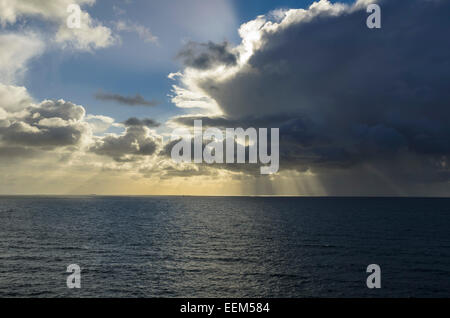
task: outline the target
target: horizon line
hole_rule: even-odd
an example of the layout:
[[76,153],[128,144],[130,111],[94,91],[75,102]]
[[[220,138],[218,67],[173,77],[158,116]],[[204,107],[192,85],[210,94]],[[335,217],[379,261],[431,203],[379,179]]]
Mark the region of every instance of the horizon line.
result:
[[0,197],[203,197],[220,198],[247,197],[276,198],[427,198],[446,199],[450,199],[450,196],[424,196],[402,195],[195,195],[185,194],[187,195],[179,194],[134,194],[136,195],[130,194],[0,194]]

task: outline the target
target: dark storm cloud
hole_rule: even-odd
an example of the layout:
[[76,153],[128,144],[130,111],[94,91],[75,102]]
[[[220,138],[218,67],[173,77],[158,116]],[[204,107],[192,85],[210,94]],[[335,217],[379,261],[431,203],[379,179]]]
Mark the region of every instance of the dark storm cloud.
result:
[[425,110],[434,119],[439,119],[443,114],[448,115],[450,111],[446,107],[450,93],[446,88],[450,76],[448,59],[450,44],[446,39],[446,24],[450,24],[446,18],[449,7],[449,2],[416,0],[412,1],[383,1],[382,6],[383,25],[380,30],[368,29],[365,25],[366,12],[362,10],[338,16],[320,15],[310,22],[294,23],[276,32],[266,33],[263,38],[264,44],[249,60],[250,68],[244,68],[227,81],[219,82],[212,78],[205,78],[202,86],[219,104],[228,116],[233,118],[254,115],[275,114],[291,112],[304,113],[324,119],[335,126],[349,122],[387,120],[394,115],[417,117],[432,103],[437,105]]
[[122,123],[126,126],[145,126],[151,128],[159,127],[160,125],[160,123],[159,123],[154,120],[149,118],[139,119],[135,117],[131,117],[124,122]]
[[102,92],[98,92],[95,94],[95,98],[99,100],[116,102],[123,105],[134,106],[155,106],[159,104],[158,102],[153,100],[149,101],[144,99],[141,95],[137,94],[134,96],[123,96],[119,94],[108,93]]
[[183,116],[172,118],[172,121],[178,124],[189,127],[193,126],[195,120],[201,120],[203,128],[204,127],[236,128],[239,127],[243,128],[254,127],[278,127],[279,124],[284,122],[293,117],[287,114],[278,114],[271,116],[251,116],[243,118],[235,119],[225,117],[221,116],[216,117],[198,116]]
[[[240,70],[224,81],[206,76],[197,82],[207,95],[215,100],[225,114],[220,118],[202,118],[206,126],[249,127],[280,127],[280,169],[312,170],[326,179],[331,168],[347,169],[346,178],[352,180],[352,171],[362,176],[362,167],[368,167],[396,183],[441,181],[449,180],[448,158],[450,152],[450,44],[448,40],[450,1],[397,0],[393,1],[380,1],[382,21],[382,29],[368,29],[365,23],[368,15],[363,7],[335,15],[325,11],[310,19],[300,19],[262,34],[262,44]],[[181,117],[174,119],[177,123],[187,125],[195,118]],[[255,113],[261,118],[275,118],[271,123],[254,122]]]
[[189,42],[178,54],[177,58],[181,60],[184,65],[190,67],[204,70],[219,65],[233,66],[237,64],[237,54],[232,52],[227,42],[217,44],[212,42],[204,43]]
[[157,144],[155,140],[149,136],[149,131],[147,127],[143,126],[128,126],[126,130],[125,134],[121,136],[116,136],[112,135],[104,137],[98,141],[90,150],[96,154],[110,157],[119,162],[134,161],[141,159],[144,156],[149,156],[154,154],[157,148]]

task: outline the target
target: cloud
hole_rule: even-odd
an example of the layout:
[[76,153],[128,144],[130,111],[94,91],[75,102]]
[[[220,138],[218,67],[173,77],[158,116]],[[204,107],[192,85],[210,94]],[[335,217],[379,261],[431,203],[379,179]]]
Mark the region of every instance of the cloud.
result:
[[157,101],[151,100],[153,101],[148,101],[144,99],[141,95],[137,94],[134,96],[123,96],[119,94],[106,93],[102,92],[99,92],[95,94],[95,98],[99,100],[108,101],[113,101],[123,105],[134,106],[151,106],[151,107],[155,106],[159,104]]
[[[30,172],[31,165],[40,165],[39,169],[50,174],[58,174],[58,171],[72,171],[78,169],[85,171],[93,171],[106,168],[117,169],[125,173],[137,172],[140,167],[136,165],[152,158],[159,147],[159,137],[148,128],[155,128],[160,124],[149,118],[138,119],[134,117],[130,118],[123,123],[115,123],[113,118],[101,115],[87,115],[84,107],[65,100],[45,100],[39,103],[34,102],[24,87],[0,84],[0,152],[0,160],[4,168],[13,166],[22,167],[18,169],[35,176],[35,172]],[[111,126],[125,128],[125,132],[121,135],[106,133]],[[11,172],[11,176],[26,178],[26,173],[18,174]]]
[[[158,127],[158,122],[148,118],[141,119],[131,118],[122,124],[116,123],[113,118],[101,115],[87,115],[84,107],[65,100],[45,100],[37,104],[29,100],[26,89],[12,86],[0,86],[4,90],[8,93],[3,99],[8,101],[12,107],[6,110],[0,106],[0,160],[2,164],[3,174],[7,167],[20,167],[21,173],[11,172],[9,175],[15,178],[26,178],[30,176],[35,176],[38,171],[33,171],[32,166],[40,172],[57,175],[56,178],[60,178],[60,174],[66,171],[90,173],[104,169],[110,169],[120,171],[124,174],[136,172],[141,168],[139,165],[145,163],[147,159],[152,159],[160,145],[159,138],[148,127]],[[125,133],[119,134],[106,133],[111,126],[125,127]]]
[[91,127],[93,132],[96,133],[101,133],[107,131],[114,123],[114,119],[110,117],[102,115],[91,115],[91,114],[86,116],[85,120]]
[[141,119],[133,117],[127,120],[123,123],[125,127],[125,132],[121,135],[113,134],[109,134],[104,137],[97,138],[95,143],[90,147],[90,151],[96,154],[113,158],[116,162],[129,162],[138,161],[144,158],[155,154],[160,142],[159,142],[157,137],[151,132],[149,128],[153,128],[159,126],[159,123],[149,118]]
[[32,126],[22,122],[14,122],[6,128],[0,129],[1,140],[7,143],[35,147],[47,146],[54,147],[58,147],[72,145],[76,145],[81,138],[82,130],[75,126],[48,126],[44,125]]
[[90,148],[90,151],[96,154],[113,158],[116,162],[129,162],[139,160],[143,157],[153,155],[156,151],[157,147],[157,143],[156,139],[152,137],[148,128],[144,126],[129,126],[123,135],[109,135],[98,140],[94,146]]
[[[207,96],[204,92],[200,90],[195,82],[191,82],[189,83],[185,83],[186,87],[182,87],[178,85],[172,85],[172,95],[170,95],[172,103],[174,103],[177,107],[182,108],[195,108],[202,109],[202,111],[214,114],[217,113],[221,113],[217,104],[211,97]],[[184,79],[185,77],[181,78]]]
[[29,95],[26,88],[21,86],[5,85],[0,83],[0,109],[3,109],[4,111],[11,112],[21,111],[30,105],[32,101],[32,99]]
[[83,107],[63,100],[53,101],[47,100],[35,106],[30,106],[18,115],[13,115],[4,121],[0,128],[0,139],[3,144],[14,146],[41,147],[47,147],[51,148],[77,145],[81,142],[83,134],[87,133],[87,127],[81,120],[83,119],[85,112]]
[[[6,96],[13,106],[21,104],[22,108],[13,108],[14,112],[5,111],[2,107],[3,114],[0,118],[0,149],[11,150],[10,155],[1,157],[2,160],[8,160],[16,155],[20,156],[29,154],[29,159],[33,156],[44,156],[52,153],[59,157],[64,153],[64,161],[68,164],[72,157],[86,157],[94,154],[111,158],[118,163],[134,162],[153,155],[159,146],[158,138],[148,129],[156,127],[160,124],[149,118],[140,119],[131,117],[122,124],[115,123],[113,118],[101,115],[87,115],[83,106],[62,100],[45,100],[37,104],[31,103],[26,105],[22,96],[28,96],[26,91],[19,88],[13,87],[18,93]],[[125,132],[121,135],[105,133],[112,126],[125,126]],[[103,165],[103,161],[97,158],[95,162],[99,166]],[[104,133],[104,136],[95,136],[99,133]]]
[[132,23],[128,21],[121,20],[117,22],[116,22],[115,26],[118,31],[132,32],[137,34],[141,40],[145,42],[152,43],[157,43],[158,41],[158,37],[152,34],[152,32],[147,28],[141,25],[136,23]]
[[123,123],[123,124],[128,127],[137,126],[145,126],[151,128],[159,127],[160,125],[161,124],[152,119],[148,118],[143,119],[139,119],[135,117],[133,117],[128,119]]
[[67,19],[70,13],[67,12],[69,5],[76,4],[80,6],[92,6],[96,0],[48,0],[40,1],[16,0],[14,1],[1,1],[0,6],[0,23],[4,26],[17,23],[19,19],[29,18],[29,17],[51,22],[56,24],[58,29],[54,38],[55,41],[65,47],[71,47],[75,49],[87,51],[94,49],[103,48],[112,45],[116,41],[110,29],[102,25],[96,21],[85,11],[81,11],[81,28],[74,28],[72,29],[67,27]]
[[23,158],[29,158],[33,157],[37,154],[36,153],[35,149],[30,148],[26,148],[15,146],[0,146],[0,160],[4,161],[7,160],[16,160],[18,157]]
[[124,15],[126,12],[127,11],[115,5],[113,5],[112,7],[113,9],[113,11],[116,15],[121,16],[119,15]]
[[152,167],[148,168],[142,168],[138,171],[145,177],[148,178],[156,177],[160,180],[169,180],[173,178],[179,178],[179,177],[187,179],[200,176],[216,177],[219,178],[220,176],[219,170],[209,166],[204,165],[182,164],[174,164],[173,162],[166,160],[168,161],[161,161],[156,165]]
[[85,114],[85,109],[81,106],[61,99],[56,101],[52,100],[46,100],[42,102],[36,107],[31,107],[27,109],[29,113],[27,120],[34,123],[41,118],[59,118],[66,121],[79,121],[84,118]]
[[[357,176],[373,176],[375,170],[377,176],[401,188],[411,187],[409,174],[414,174],[416,183],[449,180],[448,159],[450,152],[450,93],[447,88],[450,83],[450,44],[446,39],[445,14],[450,11],[450,3],[443,1],[380,1],[383,22],[381,30],[368,29],[365,24],[366,16],[364,0],[348,5],[321,0],[306,9],[290,9],[260,17],[241,26],[242,43],[231,50],[239,53],[235,63],[207,62],[212,58],[207,54],[204,63],[196,62],[195,57],[202,56],[205,47],[194,47],[185,63],[185,69],[173,91],[173,101],[179,106],[196,102],[196,98],[189,100],[189,96],[201,96],[220,109],[220,115],[200,115],[207,124],[231,127],[241,126],[280,127],[280,168],[286,170],[311,171],[330,191],[345,178],[359,182]],[[172,119],[179,124],[188,125],[196,116]],[[417,170],[419,161],[423,166],[423,170]]]
[[185,115],[172,118],[169,122],[173,122],[177,125],[181,125],[189,127],[194,125],[194,120],[201,120],[203,127],[209,127],[232,128],[240,127],[244,128],[253,127],[279,127],[279,125],[293,118],[291,114],[276,114],[272,116],[251,116],[240,118],[233,119],[222,116],[214,116],[192,115]]
[[232,66],[236,65],[238,57],[237,53],[233,52],[228,43],[225,42],[218,44],[212,42],[204,43],[189,42],[184,47],[177,55],[177,58],[181,60],[185,66],[186,66],[198,69],[208,69],[219,65]]
[[114,44],[117,40],[113,35],[112,31],[108,27],[104,26],[92,19],[87,12],[81,12],[81,28],[68,28],[66,24],[62,24],[58,30],[55,37],[55,41],[61,44],[65,48],[67,47],[83,51],[90,51],[94,49],[106,48]]
[[67,16],[66,10],[69,5],[75,3],[82,5],[86,4],[91,5],[95,3],[95,0],[55,0],[33,1],[22,0],[8,1],[2,0],[0,8],[0,21],[3,25],[16,23],[19,18],[29,16],[33,16],[48,20],[61,19]]
[[[21,81],[27,69],[27,65],[31,59],[41,54],[44,50],[44,44],[38,35],[31,33],[2,33],[0,36],[0,82],[6,84],[14,84]],[[4,87],[0,93],[0,94],[4,93]]]

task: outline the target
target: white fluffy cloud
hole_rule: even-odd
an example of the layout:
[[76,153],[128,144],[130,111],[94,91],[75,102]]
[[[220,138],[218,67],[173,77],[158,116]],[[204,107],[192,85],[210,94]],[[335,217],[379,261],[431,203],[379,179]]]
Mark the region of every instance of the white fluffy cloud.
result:
[[108,28],[94,21],[87,12],[82,12],[81,17],[81,28],[69,28],[64,24],[61,25],[55,37],[56,42],[61,43],[65,47],[71,47],[80,50],[88,51],[92,49],[104,48],[113,44],[116,40],[113,36],[112,31]]
[[86,5],[91,5],[95,3],[95,0],[42,0],[38,1],[34,0],[0,0],[0,22],[4,25],[8,23],[13,24],[22,17],[31,16],[42,18],[48,20],[54,20],[59,21],[65,19],[67,16],[67,7],[71,4]]
[[107,47],[114,43],[115,41],[111,30],[93,19],[86,11],[81,11],[81,28],[67,28],[67,19],[70,14],[67,10],[70,4],[77,4],[82,6],[95,4],[95,0],[44,0],[40,1],[28,0],[0,0],[0,23],[4,25],[16,23],[19,19],[30,17],[52,22],[56,24],[58,29],[54,38],[55,41],[65,47],[69,46],[76,49],[83,50],[88,50]]
[[[133,117],[122,123],[116,123],[113,118],[100,115],[87,115],[84,107],[65,100],[45,100],[39,103],[34,103],[24,87],[11,86],[0,84],[0,152],[8,152],[8,156],[3,154],[0,159],[12,160],[17,156],[24,160],[33,157],[46,157],[50,154],[60,155],[64,152],[65,160],[74,156],[81,157],[91,157],[96,153],[95,163],[101,166],[103,162],[114,162],[116,168],[123,164],[134,162],[142,162],[153,157],[160,145],[159,136],[151,129],[160,125],[150,118],[139,119]],[[108,133],[108,129],[113,126],[124,129],[122,134]]]
[[25,87],[20,86],[6,85],[0,83],[0,109],[6,112],[15,112],[20,111],[24,109],[30,105],[32,101],[32,99],[29,95]]
[[11,84],[19,82],[23,77],[26,71],[28,62],[33,58],[41,54],[44,49],[44,43],[36,34],[32,33],[21,34],[17,33],[4,33],[0,35],[0,82],[6,84]]
[[101,115],[86,115],[86,120],[90,125],[94,133],[102,133],[106,131],[113,125],[114,125],[114,119],[110,117]]

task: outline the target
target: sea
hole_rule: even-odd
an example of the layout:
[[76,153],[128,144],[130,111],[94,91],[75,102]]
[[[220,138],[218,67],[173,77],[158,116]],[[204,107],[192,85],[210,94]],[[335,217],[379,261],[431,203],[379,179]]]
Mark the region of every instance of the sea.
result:
[[[355,198],[333,197],[249,197],[117,196],[1,196],[0,201],[0,297],[201,297],[239,298],[244,297],[292,298],[315,297],[450,297],[450,198]],[[380,269],[380,288],[367,288],[367,266],[377,264]],[[68,288],[67,281],[72,272],[66,272],[71,263],[80,267],[80,288]]]

